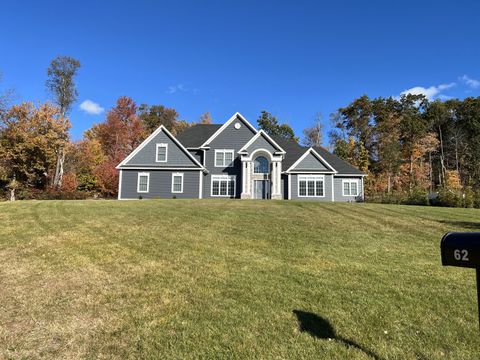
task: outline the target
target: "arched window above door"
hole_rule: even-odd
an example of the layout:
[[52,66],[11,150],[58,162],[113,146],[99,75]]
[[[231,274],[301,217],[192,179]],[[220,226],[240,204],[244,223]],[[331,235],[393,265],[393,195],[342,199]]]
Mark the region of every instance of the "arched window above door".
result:
[[263,156],[258,156],[254,161],[254,173],[266,174],[269,173],[269,162],[267,158]]

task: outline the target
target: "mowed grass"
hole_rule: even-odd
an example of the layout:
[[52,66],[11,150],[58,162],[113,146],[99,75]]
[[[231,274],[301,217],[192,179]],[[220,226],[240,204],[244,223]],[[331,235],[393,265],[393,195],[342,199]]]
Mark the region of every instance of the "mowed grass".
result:
[[440,266],[440,237],[447,231],[480,231],[480,210],[365,204],[345,204],[274,201],[153,200],[149,201],[44,201],[0,203],[0,359],[44,358],[165,359],[214,358],[225,359],[478,359],[480,354],[474,270]]

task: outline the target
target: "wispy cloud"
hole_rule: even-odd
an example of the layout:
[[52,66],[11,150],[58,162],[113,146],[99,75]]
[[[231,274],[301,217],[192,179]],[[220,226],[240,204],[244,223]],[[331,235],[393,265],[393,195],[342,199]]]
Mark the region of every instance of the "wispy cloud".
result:
[[480,86],[480,81],[475,79],[473,79],[466,75],[464,75],[458,79],[468,86],[473,89],[479,88]]
[[167,90],[166,89],[166,93],[171,94],[179,92],[186,92],[187,90],[183,84],[176,84],[178,85],[173,85],[169,86]]
[[99,104],[87,99],[80,104],[80,109],[84,111],[86,113],[92,115],[98,115],[104,112],[104,108],[99,105]]
[[420,86],[413,87],[409,89],[402,91],[401,94],[402,95],[410,94],[415,95],[424,95],[427,99],[431,100],[441,96],[445,98],[445,95],[441,95],[441,91],[442,92],[455,86],[456,86],[456,82],[451,82],[453,83],[445,84],[441,84],[437,86],[424,87]]

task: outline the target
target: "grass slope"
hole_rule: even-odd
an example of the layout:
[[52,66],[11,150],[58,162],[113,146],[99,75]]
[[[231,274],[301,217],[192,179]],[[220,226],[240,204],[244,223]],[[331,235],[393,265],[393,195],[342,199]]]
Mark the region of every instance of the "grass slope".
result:
[[449,230],[480,231],[480,210],[363,204],[339,204],[275,201],[156,200],[152,201],[65,201],[0,203],[0,358],[179,358],[217,358],[240,359],[260,358],[385,359],[477,359],[480,352],[474,272],[468,269],[444,268],[440,265],[439,240]]

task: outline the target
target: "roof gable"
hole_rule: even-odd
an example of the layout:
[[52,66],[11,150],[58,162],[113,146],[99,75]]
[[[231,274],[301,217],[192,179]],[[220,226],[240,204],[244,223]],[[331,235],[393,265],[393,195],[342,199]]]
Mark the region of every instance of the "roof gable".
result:
[[[365,176],[366,174],[340,158],[326,150],[324,147],[314,147],[315,151],[336,170],[338,175],[354,175]],[[306,148],[300,145],[295,141],[286,139],[279,136],[271,136],[286,152],[284,158],[282,167],[286,169],[290,168],[301,156],[305,154]]]
[[247,121],[241,114],[237,112],[214,133],[205,141],[204,142],[200,147],[208,147],[212,141],[220,135],[224,130],[228,128],[230,124],[234,122],[235,120],[239,120],[241,122],[246,126],[255,134],[258,132],[256,128]]
[[293,169],[298,170],[320,170],[327,171],[332,170],[327,168],[327,167],[323,162],[310,152],[307,152],[306,155]]
[[[141,167],[162,168],[180,167],[205,169],[172,134],[162,125],[161,125],[117,166],[117,168]],[[167,148],[167,162],[156,162],[157,144],[166,144]]]
[[308,148],[300,158],[286,170],[287,172],[294,171],[322,171],[331,172],[335,173],[336,171],[327,161],[312,148]]
[[275,142],[267,133],[260,129],[256,135],[239,150],[239,153],[249,154],[258,149],[264,149],[270,151],[273,155],[273,153],[284,154],[285,152],[280,145]]

